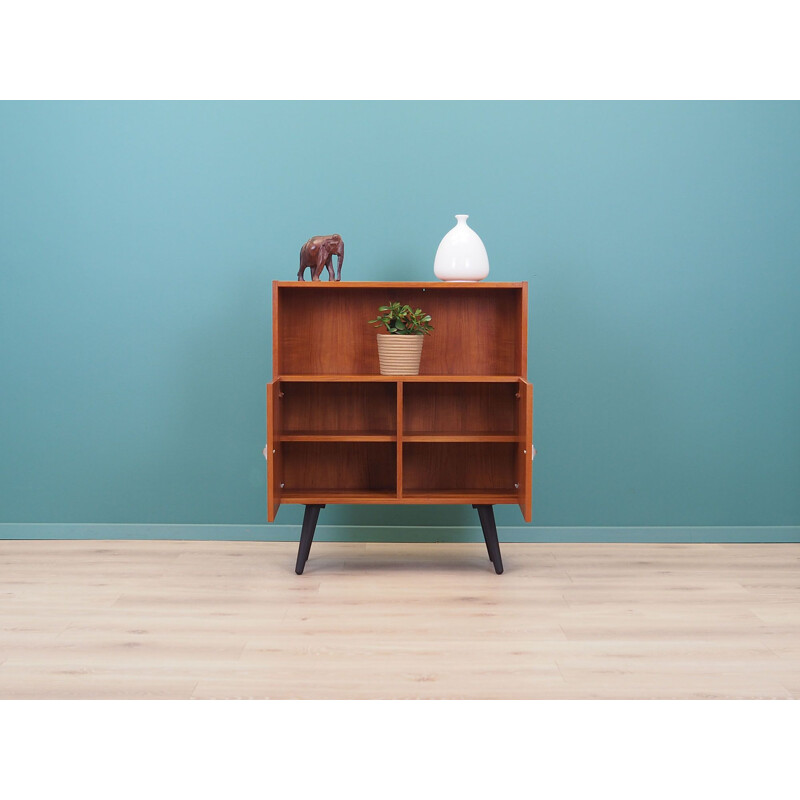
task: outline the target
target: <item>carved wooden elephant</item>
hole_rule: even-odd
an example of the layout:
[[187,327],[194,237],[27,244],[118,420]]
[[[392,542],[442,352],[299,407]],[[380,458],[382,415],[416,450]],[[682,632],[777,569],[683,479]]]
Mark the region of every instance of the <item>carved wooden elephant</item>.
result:
[[[344,256],[344,245],[340,235],[335,234],[328,236],[319,236],[313,237],[306,242],[301,249],[300,256],[300,265],[298,275],[298,281],[304,281],[304,272],[307,267],[311,269],[311,281],[319,281],[323,269],[327,267],[329,280],[341,281],[341,272]],[[337,255],[338,265],[338,275],[334,276],[333,261],[333,255]]]

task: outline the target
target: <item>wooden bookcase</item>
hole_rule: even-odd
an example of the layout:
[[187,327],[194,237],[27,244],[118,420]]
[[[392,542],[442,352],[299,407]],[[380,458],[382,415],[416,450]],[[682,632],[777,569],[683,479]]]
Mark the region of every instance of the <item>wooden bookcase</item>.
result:
[[[526,521],[531,520],[532,386],[527,380],[527,283],[359,282],[277,282],[273,282],[273,381],[267,386],[268,521],[273,521],[282,502],[307,506],[296,570],[301,573],[308,556],[319,509],[330,503],[375,504],[472,504],[478,509],[490,557],[498,573],[503,571],[492,510],[494,504],[518,504]],[[380,376],[375,329],[367,324],[380,306],[395,300],[425,309],[432,317],[435,332],[425,338],[419,376]]]

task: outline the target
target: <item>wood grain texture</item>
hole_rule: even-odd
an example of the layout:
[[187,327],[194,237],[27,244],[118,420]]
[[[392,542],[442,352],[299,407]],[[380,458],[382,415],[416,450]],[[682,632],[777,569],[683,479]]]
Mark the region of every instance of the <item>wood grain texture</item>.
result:
[[408,503],[417,504],[462,504],[466,505],[477,504],[518,504],[518,496],[515,490],[487,490],[478,488],[466,489],[422,489],[404,488],[404,497]]
[[326,384],[312,383],[287,383],[282,381],[282,396],[280,400],[282,424],[280,434],[300,434],[312,431],[330,435],[353,433],[368,433],[394,436],[396,432],[396,384],[363,382]]
[[399,290],[412,289],[449,291],[499,289],[513,288],[520,289],[528,285],[523,282],[494,282],[484,281],[480,282],[402,281],[387,282],[383,281],[342,281],[335,284],[321,283],[301,283],[293,281],[273,281],[273,287],[292,290],[296,289],[305,290],[318,288],[322,286],[330,286],[341,290],[356,289],[386,288]]
[[408,376],[392,376],[376,374],[307,374],[289,374],[281,375],[281,382],[294,382],[317,383],[327,382],[336,383],[384,382],[423,383],[429,384],[446,382],[509,383],[516,384],[520,377],[516,375],[459,375],[455,374],[441,375],[436,374]]
[[525,521],[530,522],[532,518],[532,475],[533,443],[532,420],[533,410],[533,386],[522,378],[519,383],[517,411],[518,417],[518,428],[520,435],[520,440],[517,446],[518,461],[517,466],[517,472],[519,503]]
[[520,440],[519,436],[515,434],[498,434],[488,431],[482,431],[470,433],[454,433],[456,432],[445,433],[403,434],[403,442],[512,442],[516,442]]
[[444,442],[438,443],[407,442],[403,444],[404,474],[404,491],[414,490],[433,493],[439,491],[458,491],[466,494],[487,491],[511,492],[516,496],[517,445],[513,443],[481,442]]
[[375,316],[379,306],[397,300],[423,309],[433,317],[434,333],[425,340],[420,366],[420,374],[518,375],[521,349],[520,310],[522,289],[507,284],[491,287],[484,285],[469,291],[443,290],[432,291],[409,284],[373,284],[366,288],[343,283],[331,291],[327,283],[311,290],[278,286],[278,339],[272,343],[281,372],[273,376],[311,374],[315,375],[336,374],[355,375],[380,373],[375,329],[366,323]]
[[396,432],[397,436],[396,459],[396,478],[397,484],[396,488],[398,500],[403,498],[403,450],[402,443],[405,429],[404,424],[404,407],[405,397],[404,386],[402,382],[398,381],[396,385],[396,419],[397,427]]
[[519,403],[517,397],[519,383],[462,383],[449,382],[440,384],[411,383],[405,388],[404,403],[404,434],[409,435],[427,433],[449,434],[464,433],[508,434],[514,439],[518,431]]
[[341,489],[324,486],[307,487],[283,493],[282,501],[291,504],[393,504],[398,503],[396,489],[367,489],[357,488]]
[[308,491],[341,490],[396,492],[396,444],[384,442],[285,442],[281,443],[282,457],[282,474],[284,501],[288,502],[287,496]]
[[[270,452],[274,452],[268,496],[268,520],[273,521],[280,503],[370,503],[469,504],[518,503],[527,521],[531,519],[530,462],[525,457],[532,452],[527,385],[527,283],[446,284],[440,283],[342,283],[336,284],[273,282],[273,349],[274,379],[268,423]],[[377,342],[393,338],[376,334],[366,321],[374,315],[378,306],[398,297],[412,305],[425,308],[435,320],[435,334],[426,338],[420,376],[378,375]],[[380,461],[392,457],[394,466]]]
[[320,431],[311,429],[301,434],[279,434],[279,440],[283,442],[324,442],[328,441],[333,442],[392,442],[396,441],[396,435],[385,433],[354,433],[332,434],[326,430]]
[[517,315],[518,320],[517,324],[520,334],[518,345],[516,349],[517,365],[516,373],[525,380],[528,376],[528,282],[522,282],[520,289],[520,294]]
[[408,544],[318,543],[301,579],[293,573],[295,543],[140,541],[1,541],[0,546],[0,698],[473,698],[477,699],[688,698],[800,698],[800,544],[503,544],[506,573],[495,576],[482,544]]
[[282,487],[281,489],[282,475],[281,445],[279,439],[279,433],[282,427],[279,396],[281,392],[281,381],[275,381],[267,386],[267,441],[266,445],[268,480],[267,503],[267,517],[269,522],[273,522],[281,502]]
[[282,371],[282,365],[280,361],[280,350],[277,345],[279,338],[279,333],[280,327],[279,322],[278,287],[280,282],[274,280],[272,283],[272,357],[273,381],[280,377]]

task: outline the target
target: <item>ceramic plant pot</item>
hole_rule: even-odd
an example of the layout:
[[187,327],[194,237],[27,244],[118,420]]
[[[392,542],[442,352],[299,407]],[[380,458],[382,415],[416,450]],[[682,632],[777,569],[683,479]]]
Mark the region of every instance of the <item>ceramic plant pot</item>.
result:
[[467,224],[468,215],[456,215],[457,223],[443,238],[437,250],[433,271],[438,279],[445,281],[469,282],[482,280],[489,275],[489,264],[487,252],[481,239]]
[[380,375],[418,375],[424,336],[416,335],[378,334],[377,338],[380,367]]

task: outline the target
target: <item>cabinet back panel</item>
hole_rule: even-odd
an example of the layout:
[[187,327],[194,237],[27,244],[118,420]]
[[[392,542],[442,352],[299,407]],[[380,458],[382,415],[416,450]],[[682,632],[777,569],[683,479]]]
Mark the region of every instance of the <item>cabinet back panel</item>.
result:
[[314,289],[278,288],[278,331],[277,374],[379,374],[376,335],[379,331],[368,324],[368,320],[375,318],[379,306],[395,300],[422,308],[431,315],[434,332],[425,338],[419,374],[510,375],[520,374],[522,317],[522,291],[517,288],[426,291],[418,288],[352,288],[322,286]]
[[396,491],[396,447],[395,443],[327,442],[282,442],[282,455],[284,492],[288,494],[308,490],[349,490]]
[[282,416],[282,433],[304,433],[312,431],[339,433],[394,433],[396,429],[396,383],[303,383],[281,382],[283,395],[280,401]]
[[516,467],[517,446],[513,443],[405,443],[403,451],[403,471],[404,489],[429,491],[471,489],[507,491],[514,491]]
[[443,433],[476,433],[517,434],[519,411],[518,389],[516,384],[448,383],[409,383],[404,385],[404,412],[403,429],[406,434],[434,432]]

